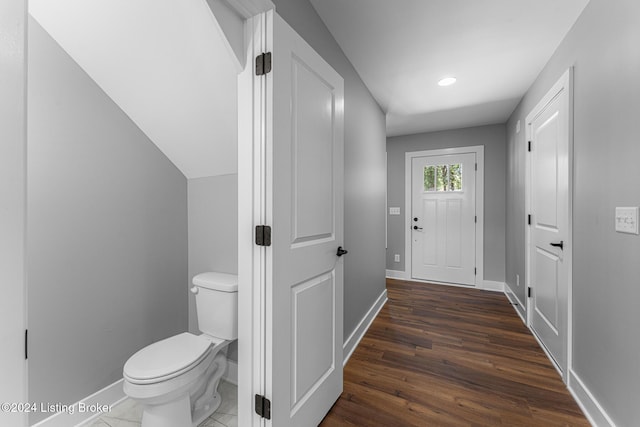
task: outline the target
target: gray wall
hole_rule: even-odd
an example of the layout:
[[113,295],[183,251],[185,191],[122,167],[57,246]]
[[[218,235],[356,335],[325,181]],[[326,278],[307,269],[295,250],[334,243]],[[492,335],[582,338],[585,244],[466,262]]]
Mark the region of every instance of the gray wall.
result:
[[[188,309],[186,288],[187,268],[187,181],[179,171],[34,20],[29,19],[28,123],[28,251],[29,401],[72,403],[122,378],[122,368],[127,358],[144,346],[187,329]],[[30,419],[31,424],[48,415],[35,412]]]
[[345,247],[350,252],[345,258],[344,291],[344,340],[352,332],[385,287],[385,274],[384,263],[385,257],[384,222],[385,186],[385,116],[352,66],[308,0],[274,0],[277,12],[344,78],[345,89]]
[[515,291],[515,273],[524,278],[524,178],[525,146],[524,133],[515,134],[517,120],[524,122],[525,117],[568,67],[575,66],[574,125],[574,203],[573,226],[574,244],[573,277],[573,369],[618,426],[637,425],[640,414],[640,371],[639,366],[640,342],[638,338],[640,289],[637,282],[640,275],[640,236],[617,234],[614,230],[614,210],[616,206],[639,206],[640,158],[637,125],[640,114],[640,81],[637,74],[640,69],[640,3],[636,0],[592,0],[526,95],[508,122],[510,184],[508,192],[507,265],[507,283]]
[[[189,280],[201,272],[214,271],[236,274],[238,269],[238,181],[237,174],[226,175],[194,179],[188,180],[188,218]],[[197,321],[197,315],[194,295],[189,291],[189,330],[193,333],[199,333]],[[230,359],[237,361],[237,343],[232,343],[228,355]]]
[[[505,278],[505,215],[506,146],[505,125],[493,125],[453,130],[394,137],[387,139],[388,173],[387,183],[388,187],[387,200],[388,207],[401,207],[401,216],[390,216],[387,211],[388,225],[386,265],[389,270],[405,271],[405,153],[415,151],[483,145],[484,149],[485,167],[484,198],[484,280],[504,282]],[[400,254],[400,263],[394,262],[394,254]]]

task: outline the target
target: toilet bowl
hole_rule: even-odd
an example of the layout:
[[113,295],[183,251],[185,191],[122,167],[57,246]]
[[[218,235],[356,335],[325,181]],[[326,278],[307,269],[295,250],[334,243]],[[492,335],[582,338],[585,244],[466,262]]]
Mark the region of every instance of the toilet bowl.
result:
[[221,273],[204,273],[194,277],[192,291],[196,296],[196,307],[201,335],[196,335],[185,332],[154,343],[140,350],[128,359],[123,369],[124,384],[123,388],[126,395],[140,404],[143,408],[142,427],[186,427],[197,426],[214,412],[222,401],[217,389],[221,378],[225,373],[227,365],[226,355],[228,344],[237,338],[237,276]]

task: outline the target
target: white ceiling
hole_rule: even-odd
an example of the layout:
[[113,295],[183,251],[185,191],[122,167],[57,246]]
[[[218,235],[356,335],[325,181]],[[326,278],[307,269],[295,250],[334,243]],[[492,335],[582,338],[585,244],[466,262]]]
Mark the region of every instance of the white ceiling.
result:
[[[505,122],[587,4],[587,0],[310,0],[313,5],[375,98],[387,114],[387,132],[390,136]],[[440,87],[436,83],[445,76],[456,76],[459,82],[449,87]]]
[[237,101],[236,92],[237,70],[214,18],[205,0],[176,1],[171,0],[29,0],[29,12],[39,23],[183,173],[188,178],[195,178],[237,172]]

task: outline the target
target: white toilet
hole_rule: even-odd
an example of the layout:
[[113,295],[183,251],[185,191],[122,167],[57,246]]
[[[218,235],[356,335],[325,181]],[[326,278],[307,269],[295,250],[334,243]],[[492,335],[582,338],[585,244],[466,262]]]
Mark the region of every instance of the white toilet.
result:
[[228,344],[237,338],[237,275],[209,272],[197,275],[193,279],[194,287],[190,289],[195,295],[198,320],[201,335],[182,333],[152,344],[142,349],[129,358],[123,367],[124,385],[124,393],[143,406],[142,427],[186,427],[197,426],[214,412],[220,406],[221,398],[217,390],[220,379],[225,372],[227,364],[226,354]]

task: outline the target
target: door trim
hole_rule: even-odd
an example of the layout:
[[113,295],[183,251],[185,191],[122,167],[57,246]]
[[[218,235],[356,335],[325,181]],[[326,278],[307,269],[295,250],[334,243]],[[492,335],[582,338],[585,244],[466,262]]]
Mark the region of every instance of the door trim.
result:
[[[0,190],[2,196],[0,202],[0,283],[2,283],[3,295],[0,304],[0,337],[4,348],[0,353],[0,371],[4,382],[0,387],[0,402],[28,402],[27,363],[25,356],[25,346],[27,322],[26,313],[26,296],[27,288],[26,269],[27,197],[27,51],[27,2],[13,0],[0,4],[0,25],[3,35],[0,39],[0,51],[3,58],[1,64],[3,77],[0,81],[0,92],[4,94],[0,99]],[[2,412],[0,417],[6,424],[27,426],[27,413]]]
[[[569,375],[572,365],[572,332],[573,328],[572,317],[572,294],[573,284],[572,280],[573,240],[573,205],[574,171],[573,160],[574,154],[573,131],[573,67],[570,67],[541,99],[526,117],[525,136],[525,145],[531,140],[531,124],[534,119],[562,90],[566,90],[568,98],[568,115],[567,119],[568,139],[568,217],[567,244],[563,252],[567,266],[568,275],[567,282],[567,327],[565,344],[566,348],[566,366],[560,368],[531,328],[531,298],[526,296],[526,324],[532,332],[549,358],[554,367],[558,370],[565,384],[569,385]],[[525,146],[526,161],[525,166],[525,215],[529,214],[531,210],[531,158]],[[525,222],[525,265],[526,287],[531,286],[531,264],[530,259],[531,227]]]
[[264,193],[267,181],[267,137],[263,119],[266,109],[267,84],[264,78],[256,78],[253,63],[256,56],[267,51],[270,46],[264,36],[268,13],[274,13],[270,11],[247,18],[244,23],[246,56],[244,69],[238,76],[238,296],[238,424],[245,426],[264,426],[266,420],[257,415],[254,409],[254,395],[265,395],[266,317],[264,303],[266,296],[266,270],[267,256],[265,247],[254,244],[254,231],[256,225],[268,225],[267,208]]
[[475,288],[480,289],[485,289],[484,272],[484,158],[484,146],[471,146],[409,152],[405,153],[405,264],[405,269],[407,277],[412,278],[412,256],[411,233],[410,229],[412,208],[412,178],[411,174],[412,166],[412,159],[420,157],[449,155],[456,154],[475,153],[477,165],[476,186],[476,214],[478,218],[476,229],[476,255],[475,260],[477,271],[475,283]]

